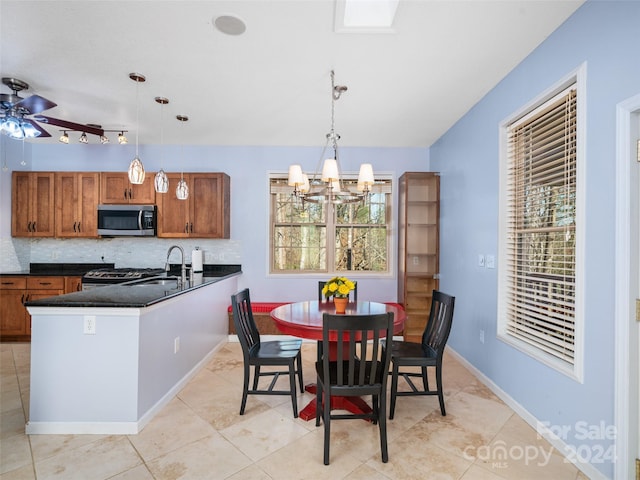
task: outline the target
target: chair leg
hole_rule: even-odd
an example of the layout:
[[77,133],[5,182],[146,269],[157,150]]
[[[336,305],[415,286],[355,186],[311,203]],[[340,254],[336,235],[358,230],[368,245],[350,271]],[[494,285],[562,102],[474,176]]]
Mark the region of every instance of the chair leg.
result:
[[440,407],[442,416],[446,416],[445,406],[443,392],[442,381],[441,364],[436,365],[436,382],[437,388]]
[[390,407],[389,412],[389,418],[390,420],[394,418],[394,414],[395,410],[397,389],[398,379],[399,373],[397,364],[393,362],[392,369],[391,395]]
[[300,391],[302,395],[304,391],[303,377],[303,373],[302,362],[301,353],[299,353],[297,357],[297,366],[298,370],[297,370],[299,379]]
[[243,415],[246,405],[248,393],[248,388],[250,372],[250,366],[245,360],[244,367],[244,372],[243,391],[240,410],[240,415]]
[[260,365],[255,365],[254,368],[253,388],[253,390],[257,390],[258,388],[258,384],[260,373]]
[[291,396],[292,404],[293,408],[294,418],[298,418],[297,402],[296,393],[296,379],[295,362],[294,358],[289,365],[289,375]]
[[424,390],[425,392],[429,391],[429,385],[427,373],[427,367],[421,367],[422,377]]
[[331,413],[330,400],[328,397],[323,409],[324,433],[324,464],[328,466],[330,462],[329,459],[330,435],[330,417]]
[[387,464],[388,460],[387,431],[386,430],[386,396],[383,392],[379,397],[378,421],[379,427],[380,441],[382,462]]

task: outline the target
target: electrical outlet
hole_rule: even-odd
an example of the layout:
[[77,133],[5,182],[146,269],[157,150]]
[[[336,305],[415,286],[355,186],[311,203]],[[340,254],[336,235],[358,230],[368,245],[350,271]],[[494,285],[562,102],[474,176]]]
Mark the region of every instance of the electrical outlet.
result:
[[83,331],[85,335],[95,335],[96,333],[96,317],[92,315],[87,315],[85,316],[84,317],[84,327]]
[[174,354],[176,354],[179,352],[180,348],[180,337],[176,337],[174,340]]
[[479,254],[478,257],[478,266],[480,267],[484,267],[485,265],[485,257],[483,254]]
[[419,265],[419,258],[418,256],[414,256],[413,259],[413,265]]
[[485,334],[484,330],[481,329],[480,332],[479,339],[482,344],[484,344],[485,338]]
[[486,267],[491,269],[495,268],[495,259],[494,255],[487,255],[486,258]]

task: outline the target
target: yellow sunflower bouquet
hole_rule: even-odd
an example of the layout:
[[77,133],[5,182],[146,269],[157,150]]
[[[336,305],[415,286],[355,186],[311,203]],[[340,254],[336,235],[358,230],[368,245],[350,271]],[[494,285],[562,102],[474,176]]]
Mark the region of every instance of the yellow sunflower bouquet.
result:
[[347,298],[349,294],[355,287],[355,283],[351,281],[345,277],[334,277],[326,282],[322,290],[322,294],[327,298],[333,297],[342,298]]

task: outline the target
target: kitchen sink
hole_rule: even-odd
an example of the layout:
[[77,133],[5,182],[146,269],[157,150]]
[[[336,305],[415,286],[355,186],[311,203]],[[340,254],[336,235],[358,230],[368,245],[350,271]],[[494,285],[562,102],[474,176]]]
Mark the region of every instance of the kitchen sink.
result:
[[181,278],[177,277],[165,277],[159,278],[155,277],[157,278],[152,278],[146,279],[136,283],[131,284],[131,286],[141,287],[148,286],[169,286],[172,288],[178,288],[179,283]]

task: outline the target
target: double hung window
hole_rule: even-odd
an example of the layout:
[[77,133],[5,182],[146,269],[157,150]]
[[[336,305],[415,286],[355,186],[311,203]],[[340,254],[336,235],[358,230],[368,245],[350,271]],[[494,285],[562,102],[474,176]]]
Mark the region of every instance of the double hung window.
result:
[[512,121],[505,122],[502,129],[503,147],[501,192],[500,265],[498,334],[501,339],[566,373],[576,375],[580,328],[576,313],[577,255],[579,217],[578,212],[578,90],[575,81]]
[[[275,176],[270,179],[271,207],[270,273],[320,273],[337,274],[352,271],[363,272],[388,273],[390,268],[389,262],[391,245],[391,179],[377,179],[372,191],[363,202],[338,204],[305,202],[293,195],[285,177]],[[357,185],[357,179],[342,180],[346,187],[355,190]]]

